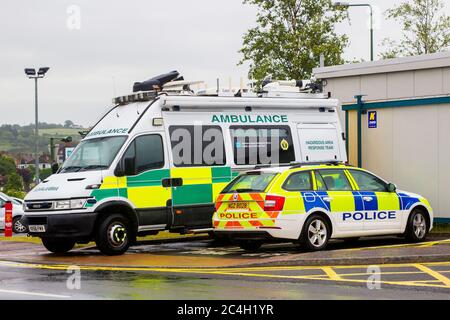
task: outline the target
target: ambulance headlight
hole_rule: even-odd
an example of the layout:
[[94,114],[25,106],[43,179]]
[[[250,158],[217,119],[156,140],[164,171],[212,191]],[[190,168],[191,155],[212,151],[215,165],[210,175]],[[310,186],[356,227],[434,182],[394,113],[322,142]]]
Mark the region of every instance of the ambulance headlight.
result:
[[56,201],[55,204],[55,209],[58,210],[66,209],[70,209],[70,200],[64,200],[60,201]]
[[70,201],[70,208],[73,209],[78,209],[83,208],[83,207],[85,203],[85,199],[73,199],[71,200]]
[[63,200],[55,201],[55,204],[54,209],[57,210],[79,209],[83,208],[86,201],[86,199],[73,199],[69,200]]

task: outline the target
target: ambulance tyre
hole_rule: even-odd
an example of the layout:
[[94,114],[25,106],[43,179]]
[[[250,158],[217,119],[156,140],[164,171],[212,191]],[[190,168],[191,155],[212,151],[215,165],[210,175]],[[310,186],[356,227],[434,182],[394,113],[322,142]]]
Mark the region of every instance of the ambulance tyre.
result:
[[425,240],[428,232],[428,224],[426,214],[423,209],[419,208],[414,208],[409,217],[406,229],[405,235],[407,240],[411,242],[420,242]]
[[124,216],[120,214],[112,214],[107,216],[99,223],[95,239],[97,247],[103,254],[108,255],[121,255],[127,251],[132,241],[132,238],[130,232],[130,223],[128,219]]
[[59,254],[66,253],[72,249],[73,249],[74,245],[75,245],[75,241],[70,239],[45,238],[44,238],[42,238],[42,242],[44,246],[48,251]]
[[246,251],[251,251],[249,252],[256,251],[261,247],[262,243],[261,241],[251,240],[243,240],[238,243],[240,248]]
[[300,237],[300,245],[308,251],[318,251],[323,249],[327,246],[331,233],[329,222],[322,216],[318,214],[313,214],[305,221]]

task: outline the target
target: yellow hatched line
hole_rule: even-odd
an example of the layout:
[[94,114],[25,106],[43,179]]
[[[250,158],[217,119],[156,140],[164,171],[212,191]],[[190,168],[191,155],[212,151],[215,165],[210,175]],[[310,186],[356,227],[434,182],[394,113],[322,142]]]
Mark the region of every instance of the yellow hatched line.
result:
[[337,281],[343,279],[332,269],[334,268],[328,267],[324,267],[322,268],[321,268],[331,280],[333,280]]
[[423,272],[428,274],[434,278],[440,281],[446,286],[450,288],[450,279],[440,273],[429,268],[421,264],[415,264],[414,266]]

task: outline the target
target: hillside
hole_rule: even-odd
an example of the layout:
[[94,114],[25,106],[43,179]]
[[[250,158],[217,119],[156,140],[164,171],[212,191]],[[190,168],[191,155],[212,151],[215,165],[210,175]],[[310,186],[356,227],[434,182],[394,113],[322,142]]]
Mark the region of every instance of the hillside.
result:
[[[0,152],[5,151],[9,153],[33,153],[35,144],[34,129],[33,125],[22,126],[18,125],[2,125],[0,128]],[[54,124],[40,123],[38,147],[40,153],[49,153],[50,137],[61,138],[71,136],[74,141],[79,141],[81,137],[78,132],[86,129],[64,127],[62,124]]]

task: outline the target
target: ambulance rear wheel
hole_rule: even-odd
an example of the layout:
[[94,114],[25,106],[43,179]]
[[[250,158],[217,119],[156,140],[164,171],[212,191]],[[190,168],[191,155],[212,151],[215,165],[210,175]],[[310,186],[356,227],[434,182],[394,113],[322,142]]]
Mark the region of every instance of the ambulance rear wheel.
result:
[[96,244],[98,249],[104,254],[109,255],[120,255],[126,252],[131,244],[130,227],[130,223],[127,218],[120,214],[112,214],[107,216],[100,222],[95,239]]
[[300,238],[300,243],[303,248],[309,251],[318,251],[323,249],[327,246],[330,236],[330,227],[328,221],[320,215],[316,214],[312,214],[306,221],[303,228]]
[[240,248],[246,251],[255,251],[259,249],[262,245],[262,242],[260,241],[251,240],[247,240],[245,241],[241,241],[238,243]]
[[406,239],[412,242],[420,242],[425,240],[428,232],[428,225],[426,217],[424,211],[419,208],[415,208],[411,213],[409,217],[405,235],[406,235]]
[[73,249],[74,245],[75,245],[75,241],[68,239],[45,238],[42,238],[42,242],[44,246],[48,251],[61,254],[62,253],[66,253],[72,249]]

